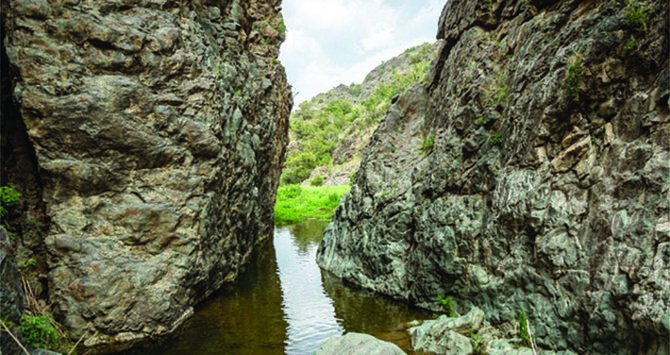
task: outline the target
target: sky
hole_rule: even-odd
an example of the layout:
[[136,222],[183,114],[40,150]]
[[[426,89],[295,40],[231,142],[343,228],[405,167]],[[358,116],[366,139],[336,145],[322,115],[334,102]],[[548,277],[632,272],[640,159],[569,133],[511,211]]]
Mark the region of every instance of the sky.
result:
[[370,71],[383,62],[400,54],[407,48],[427,42],[435,41],[439,17],[446,0],[283,0],[283,14],[287,30],[287,37],[280,50],[280,59],[286,68],[289,82],[293,87],[295,107],[307,100],[340,84],[360,83]]

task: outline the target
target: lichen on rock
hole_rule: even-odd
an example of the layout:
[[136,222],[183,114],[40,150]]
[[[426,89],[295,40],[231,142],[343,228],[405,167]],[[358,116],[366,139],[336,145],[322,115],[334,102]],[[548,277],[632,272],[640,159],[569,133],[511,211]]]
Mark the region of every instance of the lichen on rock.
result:
[[[462,308],[480,307],[491,324],[511,336],[518,309],[525,308],[538,344],[543,349],[599,354],[637,353],[658,354],[670,351],[670,241],[666,233],[670,211],[670,68],[668,53],[668,3],[659,0],[640,3],[657,17],[649,17],[646,31],[631,29],[625,20],[630,4],[622,1],[494,1],[450,1],[445,6],[437,33],[442,42],[439,58],[432,66],[430,84],[400,97],[376,130],[349,194],[343,200],[325,234],[317,256],[320,265],[340,277],[373,290],[426,307],[436,307],[437,296],[451,296]],[[431,136],[435,143],[424,152],[422,145]]]
[[288,117],[293,103],[283,67],[277,60],[279,45],[284,38],[280,1],[174,1],[170,0],[94,1],[50,1],[14,0],[3,4],[6,50],[12,66],[14,98],[34,149],[48,226],[44,243],[48,258],[48,297],[75,338],[85,334],[86,347],[104,347],[113,342],[117,350],[140,340],[169,333],[190,314],[194,305],[225,283],[233,280],[256,243],[270,235],[273,227],[272,210],[288,137]]

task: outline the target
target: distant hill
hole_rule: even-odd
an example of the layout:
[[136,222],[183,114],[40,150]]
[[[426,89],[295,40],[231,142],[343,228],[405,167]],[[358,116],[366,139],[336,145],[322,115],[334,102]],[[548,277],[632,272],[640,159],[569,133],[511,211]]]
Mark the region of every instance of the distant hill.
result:
[[281,180],[281,184],[292,184],[305,183],[333,185],[348,184],[353,173],[358,167],[361,154],[374,130],[390,105],[393,98],[414,84],[421,83],[425,78],[431,62],[437,50],[437,43],[411,47],[398,56],[383,63],[368,74],[361,84],[340,85],[305,102],[290,117],[290,140],[287,159]]

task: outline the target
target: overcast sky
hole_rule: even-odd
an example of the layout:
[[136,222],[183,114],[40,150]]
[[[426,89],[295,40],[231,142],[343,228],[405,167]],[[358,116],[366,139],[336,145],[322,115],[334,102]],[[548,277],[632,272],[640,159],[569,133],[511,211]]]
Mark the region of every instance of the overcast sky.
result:
[[283,14],[287,28],[287,38],[281,48],[280,59],[286,67],[289,81],[293,87],[296,108],[303,101],[307,100],[340,84],[360,83],[368,72],[381,63],[401,53],[407,48],[427,42],[434,42],[437,31],[437,25],[445,0],[283,0]]

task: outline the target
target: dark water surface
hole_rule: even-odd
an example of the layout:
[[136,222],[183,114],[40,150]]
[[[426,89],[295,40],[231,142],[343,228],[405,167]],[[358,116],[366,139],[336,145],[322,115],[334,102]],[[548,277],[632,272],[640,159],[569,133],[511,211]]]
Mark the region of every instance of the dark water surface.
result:
[[319,269],[315,261],[317,247],[327,223],[318,221],[309,221],[300,225],[275,230],[273,241],[260,245],[236,283],[225,287],[196,309],[195,316],[186,322],[173,338],[150,350],[138,350],[138,354],[312,354],[329,338],[348,332],[366,333],[394,343],[409,351],[409,339],[404,327],[405,323],[415,319],[429,319],[431,314],[369,293],[347,287],[337,278]]

